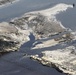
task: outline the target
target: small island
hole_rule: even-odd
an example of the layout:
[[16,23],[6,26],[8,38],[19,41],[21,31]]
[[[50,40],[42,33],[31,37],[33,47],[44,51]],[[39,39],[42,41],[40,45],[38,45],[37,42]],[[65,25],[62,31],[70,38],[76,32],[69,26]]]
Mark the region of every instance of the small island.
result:
[[[3,53],[17,51],[17,56],[19,56],[16,65],[21,67],[25,68],[24,65],[23,65],[19,63],[18,62],[21,62],[22,59],[24,59],[24,57],[29,58],[36,60],[42,64],[46,66],[52,67],[59,71],[60,72],[71,75],[76,75],[76,44],[76,32],[74,32],[69,28],[64,27],[61,22],[56,19],[56,15],[67,10],[68,9],[72,9],[74,5],[70,5],[62,3],[56,5],[51,8],[50,8],[43,10],[31,12],[26,13],[20,17],[12,19],[10,22],[4,22],[0,23],[0,53]],[[8,2],[15,1],[13,0],[0,0],[1,4],[0,5],[1,5]],[[19,52],[20,48],[23,44],[25,44],[24,53],[25,53],[24,55],[22,50],[22,52]],[[14,58],[12,59],[14,64],[16,63],[16,60],[14,63]],[[11,56],[12,57],[15,55],[16,56],[13,52],[14,55]],[[2,60],[6,60],[5,58]],[[8,55],[9,57],[10,57],[10,55]],[[8,58],[7,60],[8,63]],[[29,69],[28,66],[27,68]],[[10,59],[12,58],[9,58]]]

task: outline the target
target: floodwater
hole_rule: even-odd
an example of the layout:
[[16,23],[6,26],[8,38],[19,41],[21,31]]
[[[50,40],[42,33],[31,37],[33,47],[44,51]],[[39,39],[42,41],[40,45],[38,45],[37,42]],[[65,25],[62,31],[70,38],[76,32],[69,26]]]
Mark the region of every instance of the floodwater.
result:
[[[31,48],[32,44],[35,40],[34,41],[34,36],[32,35],[33,36],[29,38],[33,41],[29,41],[26,43],[21,47],[19,52],[13,52],[6,54],[1,57],[0,58],[0,75],[66,75],[64,74],[63,74],[55,70],[54,68],[50,68],[42,65],[37,62],[38,61],[34,61],[30,59],[28,58],[30,57],[24,56],[25,52],[27,52],[26,50],[26,46],[29,45],[27,50]],[[55,4],[62,3],[66,3],[71,4],[76,3],[76,0],[21,0],[17,2],[16,3],[7,5],[2,7],[0,7],[0,22],[6,21],[10,21],[12,18],[19,17],[25,13],[32,11],[34,11],[44,9],[49,8],[55,5]],[[57,19],[61,21],[62,24],[66,27],[68,27],[72,29],[73,30],[75,30],[76,28],[76,20],[75,22],[76,16],[76,7],[75,7],[72,9],[67,10],[67,12],[64,12],[58,15],[57,14]],[[28,52],[29,54],[29,51]]]
[[[61,13],[58,15],[57,14],[57,18],[60,22],[61,21],[62,24],[67,28],[69,28],[73,30],[74,31],[76,31],[76,7],[72,8],[74,9],[69,9],[65,12]],[[76,1],[75,2],[76,4]]]
[[41,65],[41,64],[34,60],[30,59],[30,57],[31,53],[33,55],[37,53],[40,53],[40,51],[36,50],[38,51],[32,51],[31,49],[32,45],[35,41],[35,36],[34,38],[33,34],[30,34],[29,39],[30,37],[30,41],[29,41],[22,45],[19,51],[18,52],[14,52],[8,53],[0,57],[0,75],[67,75],[62,73],[61,73],[56,70],[56,69]]

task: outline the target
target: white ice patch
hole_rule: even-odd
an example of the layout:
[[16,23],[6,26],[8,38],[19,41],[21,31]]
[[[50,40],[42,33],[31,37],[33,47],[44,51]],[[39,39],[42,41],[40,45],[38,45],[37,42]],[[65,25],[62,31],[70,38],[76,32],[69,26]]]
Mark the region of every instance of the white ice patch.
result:
[[9,3],[9,1],[1,5],[0,4],[0,9],[10,6],[12,3],[15,3],[21,0],[13,0],[15,1],[10,1]]
[[58,14],[62,12],[67,10],[69,8],[73,8],[73,5],[69,5],[62,3],[60,4],[58,4],[51,8],[44,10],[38,12],[40,13],[48,18],[48,20],[51,19],[55,21],[60,23],[60,26],[64,29],[66,28],[63,26],[61,22],[57,21],[56,16]]
[[[61,12],[65,11],[69,8],[73,8],[73,5],[63,4],[65,3],[61,3],[54,6],[54,7],[43,10],[37,11],[26,13],[25,14],[25,15],[32,14],[40,14],[46,17],[48,21],[54,21],[58,23],[59,22],[61,27],[64,29],[67,29],[60,23],[62,22],[60,22],[56,19],[56,15],[60,13]],[[30,19],[34,18],[35,17],[31,17]]]
[[60,13],[61,12],[65,11],[69,8],[73,8],[73,5],[69,5],[62,3],[61,4],[57,4],[57,5],[51,8],[41,11],[40,12],[45,14],[43,15],[49,16],[54,15],[55,17],[55,15]]
[[54,7],[43,10],[39,11],[29,12],[32,13],[40,13],[45,16],[52,17],[50,16],[55,16],[55,15],[60,13],[61,12],[65,11],[69,8],[73,8],[73,5],[63,4],[65,3],[61,3],[54,6]]

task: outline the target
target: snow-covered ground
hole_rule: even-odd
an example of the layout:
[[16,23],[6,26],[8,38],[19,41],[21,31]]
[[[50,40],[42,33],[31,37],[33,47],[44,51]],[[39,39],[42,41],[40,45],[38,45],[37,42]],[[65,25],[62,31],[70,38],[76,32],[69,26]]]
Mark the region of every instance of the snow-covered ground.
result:
[[[64,3],[58,4],[53,7],[48,9],[42,10],[40,11],[29,12],[29,13],[26,13],[22,16],[18,18],[14,19],[9,23],[9,25],[11,25],[11,27],[9,26],[11,29],[13,25],[13,27],[17,28],[18,31],[19,32],[19,34],[15,34],[16,35],[16,40],[18,38],[18,41],[21,42],[22,45],[25,42],[25,44],[21,46],[20,51],[17,52],[12,52],[8,54],[5,54],[5,55],[1,56],[0,60],[1,70],[0,70],[0,73],[1,75],[17,75],[18,74],[18,75],[24,75],[24,72],[26,75],[32,75],[33,74],[33,75],[49,75],[49,74],[47,74],[48,73],[48,71],[47,71],[47,73],[45,72],[45,70],[44,70],[45,68],[41,68],[37,66],[38,64],[35,65],[34,64],[33,60],[30,60],[31,55],[40,55],[41,53],[43,53],[44,50],[45,52],[49,50],[51,51],[52,49],[55,50],[56,48],[60,48],[63,47],[63,45],[66,45],[67,46],[68,44],[65,43],[71,42],[71,40],[73,40],[73,38],[70,37],[71,35],[70,35],[71,32],[68,31],[67,28],[64,27],[64,25],[61,24],[61,22],[57,21],[57,19],[56,19],[56,14],[58,14],[67,10],[68,8],[73,8],[73,6],[71,5],[64,4]],[[33,35],[33,38],[31,38],[31,36],[29,38],[27,42],[25,42],[25,39],[26,39],[26,34],[28,34],[27,37],[29,36],[29,33],[35,34]],[[62,34],[63,32],[68,32],[67,36],[65,33],[62,39],[62,36],[63,34]],[[54,35],[55,35],[55,38],[56,38],[57,35],[59,35],[59,38],[57,39],[52,38],[52,37],[54,37]],[[50,35],[51,34],[50,38],[51,37],[51,39],[49,38],[49,36],[47,38],[45,38],[45,36]],[[65,75],[65,74],[56,73],[56,75]],[[7,30],[7,27],[4,27],[5,30]],[[6,34],[9,34],[8,32],[7,33],[5,33],[5,36]],[[5,39],[8,39],[8,38],[4,37]],[[30,71],[32,74],[28,73]],[[8,23],[5,24],[8,26]],[[73,32],[74,36],[76,35]],[[12,35],[12,37],[14,36],[11,34],[10,35]],[[0,31],[2,33],[2,30]],[[45,41],[42,41],[42,40],[45,40]],[[43,35],[44,37],[41,36]],[[19,35],[18,37],[17,35]],[[35,39],[33,39],[35,37]],[[5,40],[3,40],[4,42]],[[31,62],[33,62],[32,64]],[[48,70],[48,69],[45,69]],[[30,29],[28,30],[28,29]],[[45,30],[45,29],[47,29]],[[27,32],[28,31],[28,33]],[[42,33],[42,32],[44,32]],[[55,34],[55,33],[57,33]],[[46,35],[46,34],[48,34]],[[60,36],[60,35],[62,35]],[[19,39],[21,39],[19,40]],[[66,41],[64,42],[64,41]],[[62,54],[64,54],[62,53]],[[65,60],[65,61],[67,61]],[[54,67],[54,68],[56,68]],[[30,70],[28,71],[28,70]],[[49,70],[49,71],[51,71]],[[25,71],[27,71],[25,72]],[[1,25],[2,26],[2,25]],[[2,27],[3,28],[3,27]],[[9,29],[10,30],[10,29]],[[3,30],[4,31],[4,30]],[[36,32],[37,31],[37,32]],[[47,32],[47,33],[46,33]],[[35,35],[35,36],[34,35]],[[11,38],[11,37],[10,37]],[[30,39],[30,40],[29,40]],[[45,39],[46,39],[46,40]],[[48,40],[49,39],[49,40]],[[28,46],[27,46],[28,45]],[[48,53],[48,52],[47,52]],[[48,54],[47,54],[48,55]],[[38,60],[38,59],[37,60]],[[1,65],[2,64],[2,65]],[[33,65],[32,65],[33,64]],[[59,66],[60,67],[60,66]],[[37,68],[38,67],[38,68]],[[42,70],[41,69],[42,69]],[[40,71],[41,70],[41,71]],[[50,72],[49,72],[50,73]],[[53,73],[54,74],[54,73]]]
[[0,0],[0,8],[4,6],[6,6],[15,2],[20,1],[18,0]]

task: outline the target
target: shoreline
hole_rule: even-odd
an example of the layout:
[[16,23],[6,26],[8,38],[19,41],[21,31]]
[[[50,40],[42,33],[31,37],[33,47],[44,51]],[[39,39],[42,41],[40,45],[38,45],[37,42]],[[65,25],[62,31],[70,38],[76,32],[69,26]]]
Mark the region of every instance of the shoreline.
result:
[[[0,49],[4,51],[5,52],[13,51],[18,50],[19,50],[19,49],[21,46],[22,45],[25,43],[26,45],[25,49],[26,49],[24,52],[28,54],[28,53],[29,52],[30,55],[32,55],[34,54],[30,54],[30,53],[31,51],[31,53],[36,51],[37,50],[42,50],[40,51],[42,54],[44,49],[46,52],[49,47],[50,47],[50,48],[54,46],[61,45],[59,44],[70,42],[68,41],[72,42],[70,41],[74,39],[70,36],[72,36],[70,31],[66,30],[68,29],[64,27],[61,23],[62,22],[57,21],[56,16],[58,14],[65,11],[69,8],[73,8],[73,6],[71,5],[69,5],[61,3],[62,4],[58,4],[51,8],[43,10],[37,11],[26,13],[22,16],[14,19],[9,22],[10,23],[6,22],[0,23],[0,39],[1,45]],[[44,65],[47,65],[46,63],[47,63],[46,59],[44,59],[44,61],[42,64],[45,63]],[[48,56],[48,52],[46,53],[45,51],[45,56],[46,56],[51,57],[49,56]],[[31,33],[35,36],[32,38],[31,37]],[[43,39],[43,38],[47,39],[46,41],[42,41]],[[27,49],[28,51],[27,46],[28,44],[29,46],[28,45],[29,50],[28,52]],[[40,59],[38,58],[34,59],[36,60]],[[29,45],[30,42],[33,43]],[[56,68],[57,67],[58,69],[58,66],[54,67]],[[41,60],[42,59],[38,60],[41,61]],[[50,39],[48,38],[51,37]],[[56,53],[58,54],[57,51]],[[54,39],[53,37],[54,35]],[[33,39],[34,38],[34,40],[31,39]],[[37,56],[39,56],[38,54]],[[32,57],[32,56],[29,56],[31,57]],[[59,67],[61,67],[60,65]],[[40,42],[42,43],[39,43]]]
[[[11,0],[13,1],[8,1],[4,3],[0,4],[0,8],[7,6],[16,2],[20,0]],[[0,2],[1,2],[1,1],[0,0]]]
[[[12,41],[15,46],[15,42],[19,42],[16,44],[20,43],[20,45],[24,43],[26,39],[29,40],[29,38],[24,39],[23,37],[28,36],[26,37],[30,37],[27,35],[31,33],[30,32],[34,34],[36,40],[39,39],[43,38],[47,38],[47,37],[60,33],[58,32],[62,32],[67,31],[65,27],[60,23],[62,22],[57,21],[57,19],[55,18],[57,14],[61,13],[61,12],[65,11],[69,8],[73,8],[73,7],[72,5],[68,5],[63,3],[59,4],[58,4],[54,6],[51,8],[50,8],[43,10],[30,12],[26,13],[20,17],[15,18],[9,22],[4,22],[0,23],[1,27],[2,28],[0,32],[1,32],[1,35],[0,36],[3,37],[2,39],[1,37],[2,42],[3,40],[4,37],[4,43],[5,42],[9,43],[8,41],[8,39],[11,43]],[[14,29],[18,32],[15,32],[12,30],[12,32],[7,28],[12,28],[13,26],[13,29]],[[19,45],[17,45],[15,49],[18,49],[19,47]],[[7,51],[9,51],[13,49],[14,48],[7,50],[8,48],[6,50]],[[3,33],[2,35],[2,30],[4,27]],[[23,33],[25,32],[29,33],[27,34]],[[18,40],[17,37],[20,36],[20,37]],[[10,39],[10,40],[7,38],[8,36]],[[54,27],[57,25],[57,28]],[[24,41],[21,42],[21,40],[22,40]],[[33,24],[32,25],[32,26],[29,25]],[[35,20],[34,22],[32,21]],[[47,24],[48,26],[45,25]],[[6,36],[5,34],[6,31]],[[12,33],[13,31],[13,34],[10,33]],[[45,30],[46,28],[46,32]],[[41,28],[43,29],[40,29]],[[19,40],[20,39],[20,42]]]

